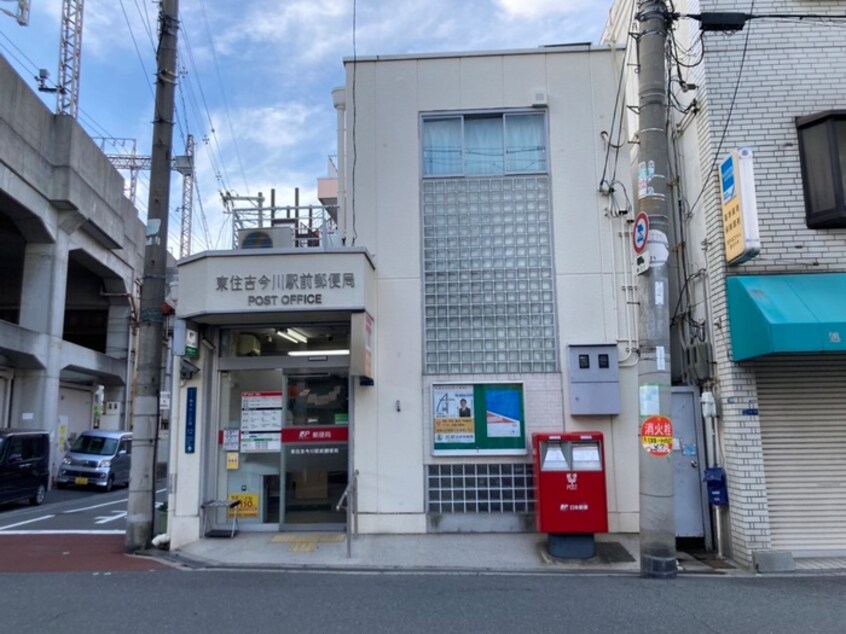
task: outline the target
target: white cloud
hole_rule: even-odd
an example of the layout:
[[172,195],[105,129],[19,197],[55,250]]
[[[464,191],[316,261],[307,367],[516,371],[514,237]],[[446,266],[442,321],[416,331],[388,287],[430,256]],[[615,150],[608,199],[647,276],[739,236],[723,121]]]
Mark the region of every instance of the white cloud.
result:
[[496,0],[496,4],[509,18],[514,17],[534,19],[551,15],[567,14],[588,7],[597,0]]
[[[197,177],[213,243],[231,220],[222,215],[218,190],[227,187],[245,196],[276,189],[279,204],[292,204],[294,187],[300,187],[302,203],[313,202],[315,179],[325,174],[326,156],[335,151],[335,118],[329,91],[344,81],[342,59],[353,55],[353,0],[244,0],[240,2],[180,1],[180,64],[188,70],[188,79],[182,79],[176,99],[180,127],[174,132],[174,152],[182,153],[181,132],[193,132],[197,145]],[[355,54],[362,56],[532,48],[543,45],[598,39],[610,0],[384,0],[356,0]],[[152,96],[158,5],[151,0],[103,0],[85,3],[80,105],[88,117],[117,137],[137,137],[139,154],[149,154],[151,144]],[[61,0],[35,0],[30,28],[12,28],[9,34],[33,61],[22,74],[31,77],[38,67],[47,67],[54,76],[60,33]],[[142,174],[138,199],[146,206],[148,174]],[[171,205],[179,205],[180,179],[174,174]],[[198,216],[194,217],[194,236],[201,234]]]
[[[231,116],[232,131],[241,144],[254,144],[254,148],[264,152],[269,150],[284,149],[299,145],[312,134],[313,126],[317,124],[314,120],[319,109],[299,103],[286,104],[264,105],[235,111]],[[222,116],[218,114],[213,117],[219,122],[215,127],[223,130],[221,123]]]

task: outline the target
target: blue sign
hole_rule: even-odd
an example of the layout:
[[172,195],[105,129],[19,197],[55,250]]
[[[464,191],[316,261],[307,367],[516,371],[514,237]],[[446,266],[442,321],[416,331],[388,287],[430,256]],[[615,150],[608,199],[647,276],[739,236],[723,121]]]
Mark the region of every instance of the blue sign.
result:
[[736,194],[735,173],[733,156],[729,155],[721,164],[720,169],[722,189],[722,202],[725,203],[734,198]]
[[644,212],[640,212],[636,217],[632,236],[633,246],[635,254],[640,255],[645,250],[649,233],[649,222],[648,215]]
[[185,453],[192,454],[195,452],[196,428],[196,411],[197,387],[189,387],[187,390],[186,415]]

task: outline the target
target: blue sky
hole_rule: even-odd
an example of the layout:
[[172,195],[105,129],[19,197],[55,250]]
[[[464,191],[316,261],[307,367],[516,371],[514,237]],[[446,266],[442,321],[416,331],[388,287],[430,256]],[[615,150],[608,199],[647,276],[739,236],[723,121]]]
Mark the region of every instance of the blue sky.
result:
[[[276,189],[277,205],[293,204],[294,187],[300,187],[300,204],[315,202],[316,178],[326,175],[327,157],[335,152],[336,120],[331,101],[331,88],[343,84],[343,58],[354,56],[531,48],[551,44],[598,41],[611,4],[610,0],[426,0],[180,0],[179,56],[182,74],[176,98],[178,125],[174,133],[174,155],[183,152],[185,134],[192,133],[196,141],[197,180],[201,201],[195,195],[192,251],[230,247],[231,229],[218,194],[223,187],[237,195],[250,196]],[[83,19],[80,121],[91,136],[136,139],[138,154],[149,155],[152,124],[157,4],[151,0],[87,0]],[[0,14],[0,52],[35,89],[38,68],[48,69],[52,81],[58,78],[61,0],[31,0],[30,25],[22,28],[11,18]],[[141,175],[136,203],[144,219],[146,212],[148,174]],[[181,179],[174,173],[170,208],[175,210],[181,202]],[[178,252],[178,217],[171,213],[169,248]],[[50,109],[56,108],[55,94],[40,93]],[[15,10],[15,1],[0,0],[0,9]],[[200,222],[201,205],[207,219],[208,235]]]

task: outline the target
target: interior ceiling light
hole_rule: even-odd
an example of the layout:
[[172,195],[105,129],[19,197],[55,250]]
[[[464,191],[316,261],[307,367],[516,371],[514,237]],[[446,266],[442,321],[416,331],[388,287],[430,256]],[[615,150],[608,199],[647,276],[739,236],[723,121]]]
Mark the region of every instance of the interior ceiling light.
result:
[[309,338],[301,332],[292,328],[287,328],[286,333],[291,337],[298,341],[300,343],[307,343]]
[[281,337],[293,343],[297,344],[304,343],[290,334],[284,330],[277,330],[276,333]]
[[349,355],[350,351],[347,349],[332,349],[328,350],[297,350],[287,352],[288,356],[336,356]]

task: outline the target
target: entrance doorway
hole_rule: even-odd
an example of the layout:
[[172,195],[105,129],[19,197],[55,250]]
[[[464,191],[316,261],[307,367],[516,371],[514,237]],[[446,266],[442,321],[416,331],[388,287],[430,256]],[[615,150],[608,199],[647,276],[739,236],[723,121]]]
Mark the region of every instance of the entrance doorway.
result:
[[349,466],[348,441],[349,383],[346,374],[307,374],[291,372],[286,374],[287,410],[285,416],[285,426],[282,431],[281,473],[280,482],[282,486],[280,528],[301,530],[311,527],[322,529],[344,527],[346,518],[346,512],[337,508],[348,481]]
[[[349,480],[349,376],[346,368],[328,369],[324,372],[306,371],[293,367],[231,370],[221,372],[221,429],[218,437],[217,500],[241,501],[238,515],[240,528],[245,531],[306,530],[344,530],[346,523],[346,511],[336,509]],[[221,512],[214,522],[224,524],[229,518]]]
[[[345,527],[347,513],[336,509],[348,482],[349,466],[349,322],[327,322],[285,326],[244,327],[222,330],[220,334],[218,431],[208,442],[216,449],[213,469],[216,475],[205,498],[220,501],[240,501],[238,517],[241,530],[248,531],[307,530],[339,530]],[[230,519],[222,514],[215,523],[222,523]]]

